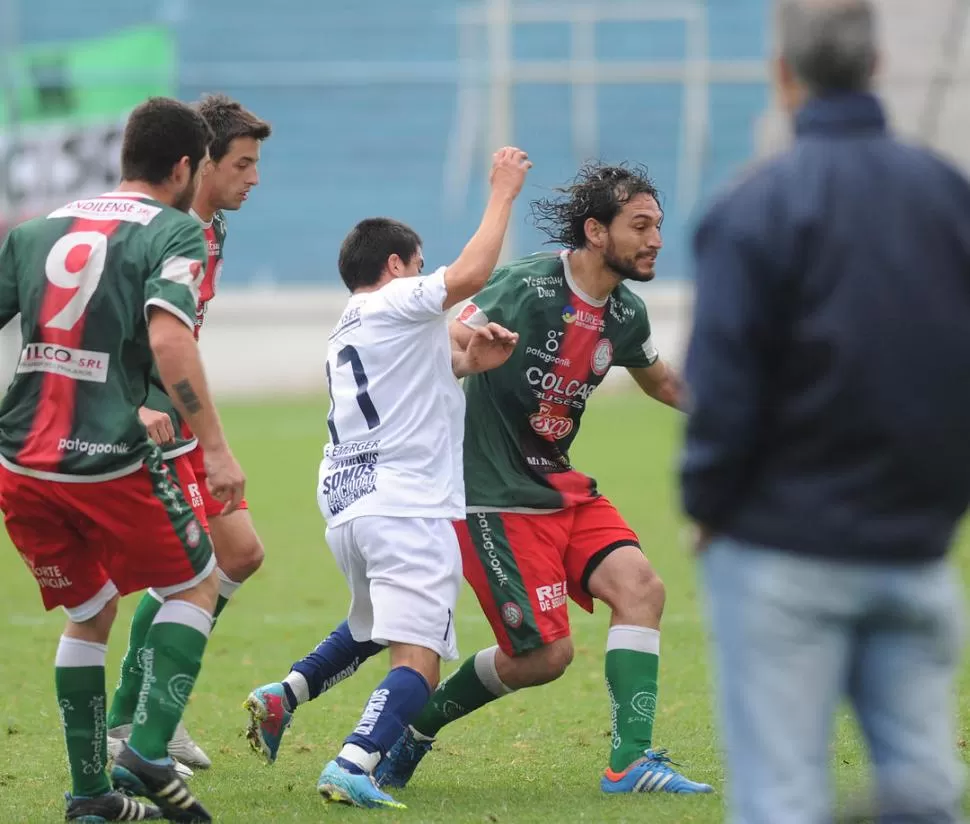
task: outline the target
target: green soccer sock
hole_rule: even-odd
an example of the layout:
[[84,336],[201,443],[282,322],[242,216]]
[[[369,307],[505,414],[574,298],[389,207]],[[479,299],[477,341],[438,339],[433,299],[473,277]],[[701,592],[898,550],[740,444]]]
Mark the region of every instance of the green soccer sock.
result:
[[610,696],[612,715],[612,744],[610,767],[614,772],[621,772],[644,755],[644,751],[651,747],[657,700],[660,642],[660,630],[637,626],[617,625],[609,629],[605,666],[607,687]]
[[113,696],[107,718],[108,730],[131,723],[134,713],[142,683],[143,672],[141,658],[147,635],[158,612],[162,605],[162,599],[149,589],[144,595],[137,606],[131,623],[128,648],[121,665],[120,678]]
[[168,744],[182,715],[199,671],[212,623],[211,615],[201,608],[185,601],[172,599],[166,602],[159,611],[146,639],[143,657],[144,675],[134,714],[132,732],[129,742],[131,748],[144,758],[151,760],[166,758]]
[[110,786],[105,770],[107,748],[105,716],[106,693],[105,688],[105,661],[107,646],[73,638],[62,636],[57,651],[55,665],[55,687],[64,729],[66,746],[72,779],[72,792],[73,796],[94,797],[109,792]]
[[499,647],[493,647],[480,651],[468,659],[450,676],[439,684],[421,712],[411,725],[422,736],[433,738],[442,727],[513,691],[502,682],[497,673],[494,659]]

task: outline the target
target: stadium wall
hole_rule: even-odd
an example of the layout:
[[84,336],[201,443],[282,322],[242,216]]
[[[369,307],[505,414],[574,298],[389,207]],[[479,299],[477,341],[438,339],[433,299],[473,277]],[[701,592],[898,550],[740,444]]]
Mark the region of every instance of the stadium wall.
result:
[[[210,306],[201,338],[201,345],[208,376],[218,398],[223,399],[268,397],[306,393],[326,393],[324,366],[327,352],[327,336],[346,302],[346,293],[338,290],[294,288],[281,289],[224,291]],[[691,289],[688,283],[681,282],[652,284],[640,291],[648,305],[656,343],[663,355],[674,363],[680,363],[689,325]],[[0,380],[5,387],[14,374],[21,347],[19,331],[14,322],[0,334]],[[630,379],[624,370],[615,370],[607,377],[606,388],[619,389],[629,385]]]

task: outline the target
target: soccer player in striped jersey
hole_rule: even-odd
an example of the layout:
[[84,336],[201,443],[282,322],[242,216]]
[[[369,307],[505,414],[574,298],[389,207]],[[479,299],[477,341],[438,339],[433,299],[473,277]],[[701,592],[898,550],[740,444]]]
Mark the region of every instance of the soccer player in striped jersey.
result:
[[652,281],[661,244],[658,192],[643,169],[590,165],[558,197],[532,204],[540,225],[561,250],[526,257],[500,267],[452,326],[453,342],[461,350],[476,328],[495,322],[521,334],[521,344],[503,367],[467,378],[464,453],[467,519],[457,525],[464,573],[493,629],[497,644],[470,657],[435,693],[377,770],[381,786],[404,786],[442,727],[513,691],[543,684],[562,676],[573,657],[568,601],[591,613],[597,599],[612,612],[606,639],[605,674],[612,719],[611,745],[600,787],[605,793],[709,793],[711,786],[688,779],[674,768],[665,751],[653,747],[653,729],[657,705],[661,617],[665,601],[664,585],[641,549],[638,537],[591,477],[574,468],[569,457],[589,397],[612,367],[625,367],[648,395],[673,407],[682,405],[681,380],[662,360],[654,344],[645,303],[626,283]]
[[[195,106],[213,132],[208,162],[203,169],[200,184],[192,202],[191,213],[202,225],[206,243],[206,261],[193,318],[196,339],[202,330],[209,302],[215,295],[222,269],[227,226],[224,212],[239,210],[259,181],[258,166],[261,144],[272,134],[270,125],[225,95],[207,95]],[[162,446],[164,457],[180,480],[200,518],[209,528],[217,560],[220,589],[215,615],[217,619],[234,592],[262,564],[264,549],[253,525],[246,500],[232,513],[223,513],[223,504],[212,496],[206,484],[205,455],[195,434],[179,413],[156,371],[141,417],[153,439]],[[129,734],[142,677],[142,651],[146,634],[161,604],[158,593],[150,589],[141,600],[132,619],[128,650],[122,664],[119,682],[108,714],[109,746],[116,753]],[[169,746],[169,753],[190,768],[208,768],[212,762],[180,723]]]
[[[167,748],[200,670],[218,594],[216,564],[207,535],[139,418],[154,363],[178,410],[205,446],[207,475],[214,495],[231,510],[243,499],[244,477],[229,449],[203,373],[192,328],[206,251],[198,223],[187,215],[211,133],[199,113],[174,100],[154,97],[134,110],[126,126],[122,151],[122,182],[116,192],[74,202],[14,229],[0,249],[0,327],[20,312],[23,349],[14,378],[0,406],[0,504],[9,536],[37,581],[46,608],[63,607],[68,618],[55,658],[55,681],[73,784],[66,811],[67,821],[123,821],[162,818],[186,823],[212,820],[176,772]],[[114,760],[110,778],[116,788],[152,799],[156,808],[112,790],[106,771],[105,655],[119,596],[152,586],[163,599],[143,643],[144,678],[140,681],[130,740]]]

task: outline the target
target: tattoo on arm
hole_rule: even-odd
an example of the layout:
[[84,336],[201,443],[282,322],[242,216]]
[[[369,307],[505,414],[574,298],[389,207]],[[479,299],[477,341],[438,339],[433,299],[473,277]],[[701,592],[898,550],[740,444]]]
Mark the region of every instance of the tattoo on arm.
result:
[[187,378],[173,385],[173,387],[179,399],[190,414],[194,414],[198,412],[202,409],[202,404],[195,391]]

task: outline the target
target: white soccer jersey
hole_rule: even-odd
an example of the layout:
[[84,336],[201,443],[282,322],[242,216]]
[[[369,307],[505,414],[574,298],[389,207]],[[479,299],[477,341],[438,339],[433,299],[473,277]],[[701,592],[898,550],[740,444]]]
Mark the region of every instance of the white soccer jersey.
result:
[[319,506],[330,527],[366,515],[463,519],[465,506],[462,459],[465,397],[452,371],[451,346],[443,304],[446,297],[443,267],[427,277],[398,278],[376,291],[352,295],[339,322],[331,333],[326,367],[331,399],[328,421],[330,436],[320,468],[318,492]]

